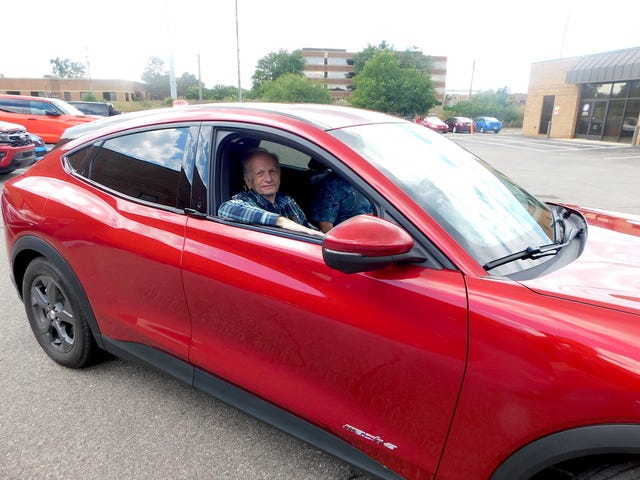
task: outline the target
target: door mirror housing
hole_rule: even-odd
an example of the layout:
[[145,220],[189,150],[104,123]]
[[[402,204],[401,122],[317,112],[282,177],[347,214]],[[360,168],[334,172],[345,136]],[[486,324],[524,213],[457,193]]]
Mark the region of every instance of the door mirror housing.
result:
[[361,215],[351,218],[332,229],[326,234],[323,240],[323,257],[326,264],[330,267],[346,273],[352,273],[377,270],[398,262],[418,260],[415,255],[410,254],[414,244],[413,238],[405,231],[393,223],[374,216],[366,215]]

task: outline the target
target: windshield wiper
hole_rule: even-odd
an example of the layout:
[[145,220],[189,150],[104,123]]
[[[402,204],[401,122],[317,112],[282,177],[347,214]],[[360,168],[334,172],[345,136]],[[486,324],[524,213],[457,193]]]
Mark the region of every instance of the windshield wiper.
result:
[[535,259],[550,255],[554,255],[558,253],[558,251],[580,236],[583,232],[582,227],[571,231],[570,233],[562,243],[557,242],[537,247],[528,247],[523,250],[497,259],[486,263],[483,268],[488,271],[497,267],[517,260],[526,259]]

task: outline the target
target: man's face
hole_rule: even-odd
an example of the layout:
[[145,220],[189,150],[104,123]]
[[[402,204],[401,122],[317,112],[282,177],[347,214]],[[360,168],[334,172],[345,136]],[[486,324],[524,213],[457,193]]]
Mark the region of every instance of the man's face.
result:
[[280,169],[277,163],[270,157],[266,155],[257,155],[252,158],[247,166],[247,172],[244,178],[246,184],[249,189],[252,189],[264,197],[273,202],[280,185]]

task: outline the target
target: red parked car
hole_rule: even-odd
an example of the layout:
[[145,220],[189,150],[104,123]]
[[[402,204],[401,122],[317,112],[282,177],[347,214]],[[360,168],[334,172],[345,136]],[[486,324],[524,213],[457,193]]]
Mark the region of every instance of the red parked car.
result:
[[40,97],[0,94],[0,120],[18,124],[24,126],[29,132],[42,138],[45,143],[54,144],[58,142],[62,133],[69,127],[93,121],[102,117],[85,115],[75,107],[60,99]]
[[437,117],[433,116],[425,116],[423,117],[419,117],[416,119],[416,123],[420,124],[437,132],[441,133],[445,133],[449,131],[449,126]]
[[465,132],[470,133],[472,126],[472,120],[467,117],[451,117],[447,119],[446,118],[445,122],[448,126],[450,132],[456,133],[460,133]]
[[[224,104],[171,109],[104,123],[56,148],[25,173],[6,182],[1,200],[11,272],[37,341],[53,360],[72,369],[90,364],[99,349],[150,364],[232,404],[382,479],[637,479],[640,464],[640,217],[541,202],[451,141],[412,122],[369,111],[320,105]],[[323,165],[357,190],[373,206],[374,214],[353,216],[321,237],[267,226],[238,223],[217,216],[218,206],[242,189],[242,153],[258,146],[280,155],[282,191],[291,195],[303,209],[309,202],[310,161]]]
[[9,173],[19,168],[30,165],[36,161],[36,147],[30,135],[22,125],[0,121],[0,174]]

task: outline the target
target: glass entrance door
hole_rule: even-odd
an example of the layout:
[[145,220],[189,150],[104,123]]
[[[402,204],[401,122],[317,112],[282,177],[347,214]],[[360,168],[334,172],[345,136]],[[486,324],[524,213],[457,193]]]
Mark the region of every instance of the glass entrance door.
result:
[[594,137],[598,139],[602,139],[603,128],[607,107],[607,101],[595,101],[593,103],[587,135],[590,137]]

